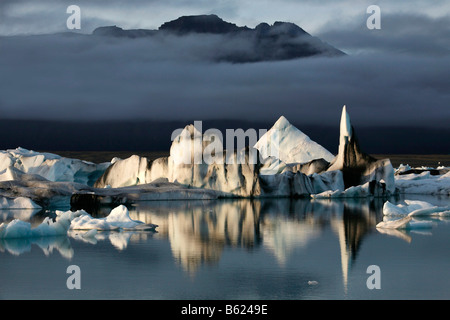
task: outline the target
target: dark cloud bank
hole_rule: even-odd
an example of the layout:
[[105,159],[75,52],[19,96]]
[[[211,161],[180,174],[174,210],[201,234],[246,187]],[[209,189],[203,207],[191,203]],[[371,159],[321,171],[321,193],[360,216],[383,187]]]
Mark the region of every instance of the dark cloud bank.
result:
[[[217,62],[217,57],[228,52],[251,55],[253,49],[243,37],[225,40],[221,34],[194,34],[136,38],[98,36],[65,33],[52,35],[0,37],[0,119],[1,149],[21,146],[33,149],[62,150],[157,150],[168,149],[171,131],[197,120],[206,121],[204,127],[231,128],[268,128],[282,115],[310,136],[333,152],[337,151],[339,118],[342,106],[346,105],[363,145],[369,153],[449,153],[450,129],[450,76],[448,72],[450,56],[439,47],[439,54],[420,54],[390,51],[334,57],[321,56],[280,61],[262,61],[250,63]],[[343,41],[341,32],[335,39]]]

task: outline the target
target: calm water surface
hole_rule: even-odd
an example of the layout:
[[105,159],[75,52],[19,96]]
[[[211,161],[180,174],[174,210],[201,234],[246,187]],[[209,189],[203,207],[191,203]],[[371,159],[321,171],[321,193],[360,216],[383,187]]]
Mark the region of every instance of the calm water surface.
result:
[[[82,238],[83,232],[70,232],[68,236],[52,238],[0,240],[0,299],[253,299],[276,300],[305,299],[450,299],[450,218],[433,219],[433,226],[425,230],[380,232],[375,226],[382,218],[382,200],[370,200],[320,201],[279,199],[258,201],[245,200],[146,202],[130,207],[131,218],[159,225],[156,232],[100,232],[93,238]],[[68,290],[66,284],[69,275],[66,268],[71,265],[78,265],[81,271],[81,289]],[[366,283],[371,274],[366,271],[371,264],[380,267],[380,289],[368,289]],[[423,197],[419,199],[438,205],[449,205],[449,198]],[[27,212],[2,212],[4,221],[19,216],[26,217]],[[37,225],[42,217],[38,216],[31,221]],[[106,210],[92,214],[101,215],[110,212]]]

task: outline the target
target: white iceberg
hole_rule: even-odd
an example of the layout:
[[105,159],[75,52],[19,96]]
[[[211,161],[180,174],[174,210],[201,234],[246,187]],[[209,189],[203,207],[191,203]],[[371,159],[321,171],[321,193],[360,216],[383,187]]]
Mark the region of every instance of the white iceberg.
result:
[[395,183],[400,193],[405,194],[418,194],[437,195],[450,196],[450,171],[444,174],[440,175],[433,175],[428,171],[424,171],[424,172],[417,174],[414,173],[395,176]]
[[343,190],[343,188],[334,190],[326,190],[320,193],[316,194],[312,194],[311,197],[316,199],[337,198],[364,198],[369,196],[374,195],[370,190],[370,183],[366,182],[365,184],[357,186],[353,186]]
[[[123,160],[117,159],[96,182],[94,187],[103,189],[109,186],[113,189],[122,187],[147,184],[162,178],[171,183],[178,183],[185,186],[216,191],[219,197],[302,197],[324,193],[343,196],[344,187],[355,187],[346,191],[345,197],[385,196],[395,192],[395,184],[393,167],[388,159],[377,160],[359,151],[345,106],[341,120],[341,140],[340,153],[336,158],[324,148],[316,143],[288,122],[285,117],[280,118],[268,132],[255,144],[255,148],[245,148],[231,152],[215,153],[213,162],[203,162],[201,156],[210,146],[212,141],[207,133],[203,134],[193,125],[186,126],[173,140],[170,150],[170,156],[150,161],[146,158],[135,156]],[[347,159],[347,151],[351,149],[357,161],[354,163]],[[333,159],[337,170],[331,170],[329,160]],[[261,153],[254,159],[257,150]]]
[[[289,123],[286,118],[280,117],[274,125],[254,146],[227,152],[214,152],[211,161],[195,161],[212,147],[212,133],[200,133],[193,124],[186,126],[173,140],[170,150],[170,156],[153,160],[135,155],[125,159],[114,158],[110,163],[96,164],[74,159],[65,158],[49,153],[40,153],[20,148],[0,152],[0,196],[13,197],[24,196],[46,207],[69,199],[79,203],[109,201],[116,204],[122,204],[126,201],[181,199],[211,199],[226,197],[300,197],[315,195],[319,197],[351,197],[386,196],[395,192],[394,171],[389,159],[377,160],[360,151],[345,105],[342,111],[339,153],[336,157]],[[272,157],[273,143],[276,147],[277,158]],[[167,182],[159,183],[163,179]]]
[[[139,230],[153,230],[158,226],[153,224],[146,224],[142,222],[131,219],[127,208],[121,205],[113,209],[107,217],[103,218],[94,218],[82,209],[74,212],[70,211],[56,211],[57,216],[54,220],[48,217],[45,218],[41,224],[34,228],[28,222],[16,219],[8,223],[2,223],[0,226],[0,239],[32,238],[67,235],[68,230],[89,230],[93,229],[100,230]],[[95,236],[95,233],[90,233],[89,236]]]
[[103,218],[94,218],[89,214],[85,212],[79,215],[72,220],[70,226],[70,230],[90,230],[92,229],[105,231],[118,230],[120,229],[125,230],[154,230],[157,226],[153,224],[145,224],[144,222],[131,219],[128,209],[125,206],[121,205],[112,210],[108,216]]
[[[345,188],[355,187],[363,185],[368,182],[373,184],[369,193],[373,194],[373,191],[387,195],[395,193],[396,189],[394,174],[394,169],[389,159],[384,159],[378,160],[365,153],[360,149],[358,140],[354,129],[351,124],[350,118],[345,105],[342,110],[340,126],[339,150],[337,155],[331,163],[327,171],[334,171],[339,170],[343,171]],[[355,195],[360,196],[364,190],[349,190],[347,197],[351,192],[355,192]]]
[[58,155],[50,153],[42,153],[18,147],[20,148],[0,151],[0,181],[14,180],[19,173],[38,175],[50,181],[64,181],[81,183],[87,185],[92,185],[97,179],[110,165],[109,163],[96,164],[81,160],[62,157]]
[[46,217],[41,224],[36,227],[37,228],[32,228],[31,223],[16,219],[8,223],[2,223],[0,226],[0,239],[34,238],[66,235],[69,228],[72,214],[65,213],[58,216],[54,222],[52,218]]
[[383,206],[383,214],[384,216],[383,221],[377,224],[376,228],[399,229],[427,229],[432,227],[433,223],[432,221],[422,220],[418,220],[415,218],[432,217],[439,217],[450,216],[450,206],[443,207],[435,206],[425,201],[411,200],[404,200],[405,204],[401,204],[395,205],[388,201],[385,202]]
[[335,156],[322,146],[314,141],[308,136],[294,126],[282,115],[275,123],[270,130],[263,135],[254,146],[261,154],[263,158],[274,157],[280,160],[286,164],[297,163],[306,163],[318,159],[323,159],[331,163]]
[[350,142],[353,138],[353,132],[351,123],[350,118],[345,105],[344,104],[341,114],[340,124],[340,128],[339,147],[337,156],[330,161],[332,162],[329,169],[327,169],[331,171],[336,170],[341,170],[344,166],[345,161],[346,149]]
[[429,203],[424,201],[412,200],[404,200],[405,204],[401,204],[395,205],[388,201],[385,202],[383,206],[383,215],[388,217],[405,216],[450,216],[450,206],[443,207],[435,206]]
[[395,170],[395,174],[398,175],[408,171],[412,169],[410,165],[406,164],[407,165],[403,164],[400,164]]

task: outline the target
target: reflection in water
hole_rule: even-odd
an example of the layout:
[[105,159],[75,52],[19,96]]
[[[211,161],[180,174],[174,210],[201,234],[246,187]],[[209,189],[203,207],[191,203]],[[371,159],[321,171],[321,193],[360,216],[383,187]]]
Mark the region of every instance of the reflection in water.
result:
[[5,222],[9,222],[15,219],[17,219],[25,221],[30,222],[31,226],[35,227],[40,224],[45,217],[49,215],[45,210],[39,209],[2,209],[0,212],[0,223]]
[[77,230],[69,230],[68,235],[71,238],[75,240],[94,245],[101,241],[108,241],[118,250],[125,250],[130,242],[144,242],[154,235],[154,231],[98,231],[95,235],[91,236],[88,235],[89,231]]
[[149,202],[141,203],[129,212],[133,219],[158,225],[159,236],[169,239],[174,258],[187,272],[192,273],[202,264],[209,264],[217,262],[226,246],[252,248],[258,245],[272,252],[279,264],[283,265],[293,250],[307,246],[307,244],[320,236],[323,229],[330,225],[335,232],[339,240],[344,285],[346,288],[349,269],[356,258],[364,236],[375,231],[375,225],[381,220],[383,200],[379,199],[348,199],[344,201],[323,199],[315,200],[270,199],[266,200],[247,200],[193,201]]
[[[410,287],[416,281],[409,281],[406,288],[394,281],[404,271],[405,259],[409,264],[404,278],[418,279],[422,276],[430,277],[422,291],[434,291],[435,282],[442,284],[439,275],[446,271],[445,249],[448,242],[448,226],[441,228],[444,217],[426,217],[442,224],[438,229],[415,230],[376,229],[376,224],[383,219],[382,210],[384,201],[380,199],[284,199],[232,200],[202,201],[155,201],[141,202],[129,207],[131,219],[159,225],[155,232],[143,231],[107,231],[103,232],[69,231],[68,236],[33,239],[0,239],[0,253],[4,288],[15,287],[17,294],[25,294],[23,287],[15,283],[16,275],[26,274],[25,288],[35,280],[40,288],[40,282],[51,283],[53,276],[44,271],[73,264],[88,265],[91,271],[92,287],[110,290],[110,276],[118,274],[125,293],[135,298],[145,291],[152,298],[185,298],[187,292],[191,297],[208,298],[314,298],[328,297],[337,298],[371,298],[380,296],[367,295],[364,266],[372,264],[374,259],[387,270],[386,279],[396,290],[381,290],[391,298],[419,291],[422,285]],[[36,277],[37,272],[28,272],[30,263],[36,263],[36,270],[48,277]],[[110,214],[111,208],[104,208],[91,215],[104,216]],[[391,238],[381,233],[386,233],[414,243],[410,244]],[[59,282],[53,285],[59,295]],[[421,236],[433,232],[433,238]],[[438,292],[446,293],[445,284]],[[439,270],[427,274],[426,270]],[[400,199],[395,199],[392,203],[399,203]]]
[[130,216],[134,219],[158,225],[157,231],[159,235],[169,239],[174,259],[181,264],[186,271],[193,272],[203,263],[213,263],[219,260],[224,246],[239,246],[249,248],[253,247],[261,242],[259,228],[260,203],[243,200],[241,201],[192,201],[148,202],[144,205],[140,204],[136,209],[130,211]]
[[383,202],[378,200],[375,200],[363,203],[350,200],[344,203],[342,207],[342,217],[331,219],[330,222],[334,230],[338,236],[340,248],[343,283],[345,290],[346,290],[348,282],[348,274],[351,267],[355,261],[363,239],[365,235],[373,231],[381,215]]
[[[336,236],[339,247],[344,288],[347,287],[348,277],[365,237],[372,232],[388,233],[410,242],[412,237],[407,232],[391,229],[378,230],[374,227],[382,218],[383,199],[377,199],[261,199],[255,200],[241,199],[239,200],[177,201],[158,201],[140,202],[129,208],[132,219],[158,225],[156,239],[168,239],[174,260],[189,274],[194,274],[201,265],[218,263],[226,247],[238,247],[248,249],[261,248],[271,253],[280,266],[284,266],[295,250],[306,248],[313,241],[318,239],[330,228]],[[83,231],[70,231],[67,237],[53,237],[34,239],[0,239],[0,251],[18,255],[31,250],[31,245],[36,244],[47,256],[57,250],[65,259],[72,259],[74,253],[70,241],[80,241],[94,245],[101,241],[108,241],[118,250],[125,250],[131,242],[145,242],[156,233],[142,231],[98,232],[93,236],[89,236]],[[104,208],[100,211],[95,212],[95,216],[105,216],[110,213],[111,208]]]
[[0,239],[0,251],[5,253],[5,251],[17,256],[24,253],[31,251],[32,244],[38,246],[44,253],[47,256],[53,253],[53,251],[58,251],[63,257],[67,259],[71,259],[74,253],[69,240],[67,236],[52,236],[54,237],[30,238],[4,239]]
[[16,238],[0,239],[0,252],[9,252],[9,253],[17,256],[27,252],[30,252],[32,245],[37,245],[43,252],[47,256],[56,251],[60,252],[61,256],[69,260],[73,258],[74,254],[74,251],[71,245],[70,238],[94,245],[101,241],[109,241],[117,250],[125,250],[130,242],[142,242],[146,241],[153,235],[154,231],[140,231],[136,232],[126,231],[112,231],[98,232],[95,236],[89,237],[84,236],[88,231],[77,231],[69,230],[68,236],[58,236],[38,237],[28,238],[30,237]]
[[399,238],[409,243],[413,240],[412,239],[410,235],[403,229],[393,229],[381,228],[377,228],[377,231],[380,233]]

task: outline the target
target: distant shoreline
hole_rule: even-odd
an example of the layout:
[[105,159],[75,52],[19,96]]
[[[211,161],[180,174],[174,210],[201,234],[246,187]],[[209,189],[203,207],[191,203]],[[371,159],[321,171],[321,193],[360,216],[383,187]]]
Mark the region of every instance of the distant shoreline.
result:
[[[42,152],[50,152],[65,157],[83,160],[95,163],[110,162],[115,157],[125,159],[133,155],[137,155],[148,158],[152,160],[162,157],[169,156],[169,151],[151,151],[147,152],[127,151],[39,151]],[[450,155],[432,154],[428,155],[420,154],[372,154],[373,157],[380,159],[389,158],[393,166],[397,167],[401,164],[408,164],[413,167],[424,166],[436,167],[440,165],[443,166],[450,166]]]
[[449,167],[450,165],[450,154],[432,154],[428,155],[418,154],[373,154],[374,158],[380,159],[389,158],[393,166],[397,167],[401,164],[408,164],[413,167],[427,166],[432,167],[444,166]]

